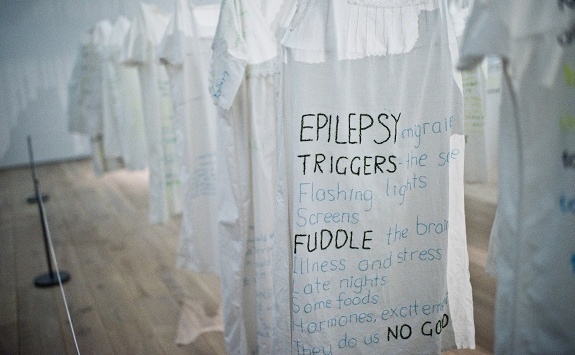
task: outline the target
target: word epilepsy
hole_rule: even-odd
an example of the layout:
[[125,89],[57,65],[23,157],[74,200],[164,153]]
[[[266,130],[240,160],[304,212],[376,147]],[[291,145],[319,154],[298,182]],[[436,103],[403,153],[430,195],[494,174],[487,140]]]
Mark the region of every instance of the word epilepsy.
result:
[[[401,114],[383,113],[372,115],[365,113],[349,113],[343,116],[323,113],[302,114],[300,122],[299,139],[301,143],[314,142],[320,142],[334,144],[338,146],[359,145],[367,143],[378,146],[388,143],[395,144],[397,140],[398,126]],[[327,154],[320,152],[296,155],[301,161],[303,175],[310,174],[366,175],[392,173],[397,170],[396,155],[377,155],[354,156]]]

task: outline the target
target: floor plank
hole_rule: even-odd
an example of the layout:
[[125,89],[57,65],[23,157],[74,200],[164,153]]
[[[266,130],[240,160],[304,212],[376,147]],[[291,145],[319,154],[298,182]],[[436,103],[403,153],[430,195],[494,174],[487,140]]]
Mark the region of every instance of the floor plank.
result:
[[8,187],[0,189],[0,303],[2,306],[0,308],[0,354],[14,354],[18,352],[18,336],[17,299],[16,282],[15,278],[16,272],[16,266],[14,240],[13,230],[12,226],[13,212],[12,198],[11,181],[12,174],[0,174],[0,186]]
[[[226,354],[222,332],[203,333],[193,344],[177,346],[175,340],[180,312],[186,302],[197,302],[214,311],[221,305],[219,283],[216,277],[176,269],[175,265],[180,219],[176,218],[162,226],[150,226],[148,222],[148,184],[146,172],[119,171],[95,177],[89,160],[42,165],[37,168],[43,192],[50,195],[46,208],[59,266],[72,274],[72,280],[64,286],[81,352],[87,354]],[[0,354],[75,354],[75,348],[59,289],[39,289],[33,286],[33,279],[47,269],[37,206],[25,203],[34,189],[28,168],[0,169],[0,305]],[[466,186],[466,217],[471,279],[473,290],[477,350],[452,350],[444,354],[490,354],[493,350],[493,313],[496,281],[485,274],[488,239],[496,204],[495,186],[472,184]]]

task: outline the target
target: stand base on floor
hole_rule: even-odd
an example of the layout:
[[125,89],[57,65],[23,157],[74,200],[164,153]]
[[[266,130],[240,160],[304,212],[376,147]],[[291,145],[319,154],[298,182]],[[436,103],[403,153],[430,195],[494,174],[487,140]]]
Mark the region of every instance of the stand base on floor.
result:
[[[26,200],[28,204],[35,204],[38,202],[37,199],[36,195],[31,195],[33,196],[29,196]],[[49,195],[47,194],[41,194],[41,198],[42,202],[44,202],[48,201],[49,197]]]
[[[59,284],[58,277],[58,273],[52,272],[54,273],[47,273],[40,275],[36,277],[34,282],[36,287],[45,288],[54,286]],[[62,282],[62,284],[70,280],[70,274],[64,271],[60,271],[59,275]]]

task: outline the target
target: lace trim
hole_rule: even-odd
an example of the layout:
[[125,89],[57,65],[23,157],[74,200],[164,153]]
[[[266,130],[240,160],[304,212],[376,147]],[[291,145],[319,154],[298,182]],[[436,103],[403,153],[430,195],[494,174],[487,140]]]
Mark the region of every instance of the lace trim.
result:
[[431,0],[347,0],[347,3],[351,5],[383,7],[391,8],[400,7],[428,4]]

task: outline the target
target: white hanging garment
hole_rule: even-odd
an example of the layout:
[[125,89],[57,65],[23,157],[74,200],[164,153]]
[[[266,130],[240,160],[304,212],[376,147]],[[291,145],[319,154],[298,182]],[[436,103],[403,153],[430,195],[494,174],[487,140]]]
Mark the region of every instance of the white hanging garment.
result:
[[470,182],[487,182],[488,178],[486,136],[486,117],[485,113],[486,97],[484,66],[479,66],[470,71],[462,72],[462,80],[464,100],[464,115],[466,146],[465,166],[464,171],[465,181]]
[[[93,167],[96,175],[123,167],[121,155],[116,144],[109,144],[118,140],[113,137],[105,137],[108,132],[105,128],[109,126],[114,117],[111,111],[112,103],[110,95],[109,75],[105,57],[106,44],[112,31],[112,25],[107,19],[96,24],[93,29],[86,34],[85,40],[81,47],[79,57],[69,85],[70,100],[68,105],[69,121],[68,127],[70,131],[85,134],[90,138]],[[108,144],[106,144],[106,138],[108,138]]]
[[154,5],[141,3],[139,15],[132,22],[129,34],[126,39],[122,60],[123,64],[136,66],[138,70],[142,96],[143,111],[148,149],[150,192],[150,205],[149,215],[150,223],[155,224],[167,222],[170,215],[180,213],[182,197],[180,191],[179,170],[180,164],[177,158],[174,124],[173,107],[166,68],[156,58],[155,48],[160,42],[170,20],[170,16],[162,12]]
[[[483,64],[478,66],[471,70],[462,72],[462,79],[464,103],[464,115],[466,144],[464,176],[466,182],[482,182],[495,181],[496,169],[492,168],[492,157],[496,149],[491,132],[492,122],[498,120],[498,114],[490,116],[487,111],[488,89],[488,68],[487,57]],[[448,0],[449,9],[454,26],[454,30],[459,46],[471,10],[473,6],[474,0]]]
[[115,27],[107,20],[105,20],[106,28],[106,34],[101,42],[97,46],[97,50],[101,61],[102,77],[102,110],[101,121],[102,129],[100,143],[101,149],[107,160],[112,159],[122,162],[120,167],[123,167],[123,154],[121,142],[122,138],[120,128],[120,123],[121,117],[119,97],[117,85],[118,80],[117,76],[116,67],[110,60],[109,51],[109,43]]
[[175,114],[175,125],[179,143],[178,150],[182,162],[181,179],[184,194],[181,233],[177,261],[177,266],[199,272],[220,273],[218,252],[219,248],[216,229],[216,188],[215,183],[217,171],[216,150],[217,143],[216,134],[217,113],[208,91],[208,75],[211,56],[211,48],[219,16],[220,5],[211,5],[190,7],[187,0],[177,0],[174,14],[158,50],[159,59],[165,64],[169,74]]
[[109,89],[111,107],[110,111],[113,115],[114,120],[104,121],[104,146],[114,145],[119,151],[125,167],[132,170],[147,168],[147,149],[141,99],[137,68],[121,65],[120,60],[125,39],[129,32],[130,21],[121,15],[115,22],[106,44],[105,55]]
[[118,132],[118,115],[113,84],[114,79],[114,75],[110,70],[107,59],[107,44],[112,33],[113,27],[109,20],[104,20],[96,24],[92,37],[99,63],[100,74],[99,72],[101,86],[97,89],[97,93],[100,97],[99,102],[102,106],[97,110],[99,111],[98,122],[98,134],[90,137],[92,145],[92,156],[94,163],[96,174],[99,175],[105,172],[116,170],[124,167]]
[[498,180],[498,163],[497,159],[498,145],[498,138],[500,114],[501,91],[502,75],[502,67],[501,58],[490,56],[483,64],[486,77],[485,114],[486,154],[488,183],[496,183]]
[[283,308],[277,308],[278,337],[285,347],[277,353],[390,354],[438,353],[453,348],[475,348],[471,287],[469,279],[463,199],[463,169],[464,159],[463,107],[460,75],[454,71],[457,49],[445,1],[358,0],[338,1],[300,1],[291,26],[283,40],[286,61],[283,72],[283,111],[280,117],[279,143],[277,245],[284,248],[283,260],[275,259],[276,268],[290,266],[284,280],[274,278],[274,292]]
[[95,52],[91,43],[89,34],[85,33],[78,49],[72,73],[68,82],[68,104],[67,108],[68,122],[68,131],[88,135],[96,128],[94,127],[89,127],[86,118],[83,112],[83,105],[87,102],[83,96],[83,85],[85,85],[87,77],[86,69],[91,68],[90,72],[95,80],[97,71],[93,66],[87,66],[87,61],[90,55]]
[[575,152],[575,7],[572,1],[534,1],[476,2],[464,38],[460,68],[472,68],[487,54],[502,57],[504,82],[502,86],[499,152],[499,200],[496,222],[492,231],[490,250],[494,259],[497,279],[495,326],[495,352],[499,354],[571,354],[575,352],[575,309],[572,305],[575,293]]
[[274,224],[274,208],[276,165],[276,112],[278,71],[277,60],[277,44],[272,19],[278,14],[283,1],[266,2],[256,2],[252,0],[236,0],[222,2],[220,19],[212,48],[214,52],[210,74],[210,92],[218,108],[218,174],[218,216],[220,247],[222,301],[225,326],[224,335],[229,354],[271,354],[271,333],[275,326],[272,322],[272,309],[275,302],[272,292],[272,255]]

